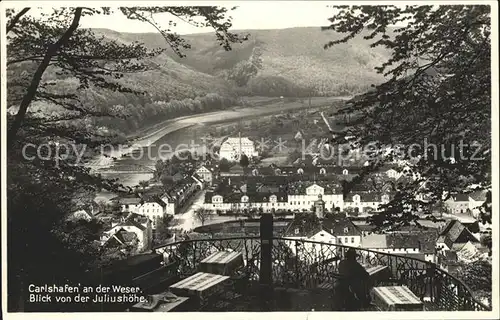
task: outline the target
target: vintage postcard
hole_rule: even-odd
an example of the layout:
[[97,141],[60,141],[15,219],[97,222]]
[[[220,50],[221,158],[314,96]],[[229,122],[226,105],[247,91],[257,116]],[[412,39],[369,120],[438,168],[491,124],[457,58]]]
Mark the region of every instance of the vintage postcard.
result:
[[5,1],[1,4],[2,192],[2,309],[6,318],[111,316],[135,317],[132,313],[169,313],[169,317],[190,318],[200,311],[204,316],[240,318],[258,317],[287,318],[372,316],[382,318],[498,318],[498,197],[498,143],[498,5],[495,1],[458,2],[226,1],[221,2]]

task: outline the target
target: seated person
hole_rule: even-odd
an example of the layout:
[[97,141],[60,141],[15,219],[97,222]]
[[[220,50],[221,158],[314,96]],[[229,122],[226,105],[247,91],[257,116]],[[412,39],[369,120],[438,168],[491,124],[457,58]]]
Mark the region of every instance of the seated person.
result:
[[359,310],[366,307],[370,304],[369,290],[370,284],[370,276],[363,266],[356,261],[356,251],[350,247],[345,254],[345,259],[340,261],[338,268],[338,270],[340,277],[336,290],[343,309],[347,311],[352,311]]

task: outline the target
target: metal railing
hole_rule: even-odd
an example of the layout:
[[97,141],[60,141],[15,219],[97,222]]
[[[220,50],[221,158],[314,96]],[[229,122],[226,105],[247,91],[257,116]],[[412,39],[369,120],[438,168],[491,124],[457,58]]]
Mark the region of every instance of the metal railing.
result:
[[260,252],[260,239],[257,235],[256,237],[238,237],[224,238],[187,240],[173,243],[154,248],[155,252],[163,255],[165,262],[169,263],[174,262],[178,262],[178,273],[182,276],[188,276],[196,272],[199,264],[203,259],[216,252],[225,250],[241,252],[243,257],[245,271],[250,275],[250,279],[254,280],[258,280],[261,255]]
[[261,255],[261,245],[263,240],[259,237],[235,237],[231,238],[221,238],[189,240],[168,244],[154,249],[154,251],[163,255],[166,262],[177,262],[179,272],[181,276],[187,276],[196,272],[200,262],[214,252],[225,250],[229,250],[241,252],[244,260],[244,268],[249,280],[258,281],[260,266],[262,259],[271,259],[272,269],[272,286],[302,289],[314,289],[325,283],[333,283],[337,273],[338,262],[344,258],[347,250],[352,248],[356,251],[358,262],[366,267],[375,266],[385,266],[389,269],[390,277],[386,282],[394,284],[405,285],[418,297],[425,302],[426,310],[461,311],[490,311],[489,307],[476,300],[467,286],[461,281],[445,271],[438,268],[433,263],[407,256],[374,251],[366,249],[346,246],[336,244],[286,238],[272,238],[271,255],[267,257]]

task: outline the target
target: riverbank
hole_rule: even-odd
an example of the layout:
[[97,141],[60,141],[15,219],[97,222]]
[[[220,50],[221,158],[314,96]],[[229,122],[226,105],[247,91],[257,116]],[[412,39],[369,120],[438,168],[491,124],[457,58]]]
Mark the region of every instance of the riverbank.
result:
[[169,119],[153,126],[152,128],[158,128],[149,133],[147,128],[142,132],[146,133],[140,137],[133,135],[128,137],[132,139],[130,144],[146,147],[159,139],[163,136],[173,131],[188,127],[197,124],[209,124],[253,117],[263,116],[275,113],[300,109],[314,108],[318,107],[327,106],[332,103],[338,101],[347,101],[352,97],[315,97],[311,99],[311,105],[300,101],[286,102],[276,102],[255,107],[236,106],[230,109],[181,117],[173,119]]
[[87,164],[91,170],[96,170],[105,169],[111,167],[116,159],[120,159],[124,155],[132,153],[137,150],[146,147],[150,146],[156,141],[162,137],[166,135],[182,129],[186,129],[196,124],[192,123],[175,123],[175,120],[169,120],[171,123],[157,132],[156,134],[151,134],[144,137],[139,140],[136,140],[127,146],[125,147],[119,147],[115,149],[111,150],[106,150],[107,154],[101,154]]
[[[190,115],[165,120],[159,123],[152,125],[147,128],[143,128],[138,131],[131,134],[127,135],[127,139],[131,140],[142,139],[148,138],[148,137],[153,135],[164,127],[177,121],[197,116],[204,115],[216,114],[224,110],[218,110],[216,111],[208,112]],[[235,111],[242,108],[255,107],[263,106],[272,104],[280,101],[280,98],[272,97],[241,97],[243,105],[233,107],[227,110]]]
[[170,119],[164,121],[148,129],[141,130],[143,135],[130,140],[128,146],[109,151],[104,155],[99,155],[86,165],[96,171],[114,166],[115,161],[122,158],[125,154],[130,154],[138,150],[151,146],[163,137],[174,132],[194,126],[215,124],[261,117],[279,113],[311,108],[326,107],[331,106],[333,103],[350,99],[350,97],[313,97],[309,106],[309,101],[297,99],[296,101],[278,101],[274,98],[267,100],[263,100],[256,106],[249,107],[237,106],[231,109],[199,114]]

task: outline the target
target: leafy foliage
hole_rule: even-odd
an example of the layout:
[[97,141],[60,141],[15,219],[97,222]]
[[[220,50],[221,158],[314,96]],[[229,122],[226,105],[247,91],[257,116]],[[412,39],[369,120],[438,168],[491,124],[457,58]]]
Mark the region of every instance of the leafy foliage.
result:
[[203,225],[204,225],[206,221],[212,218],[212,213],[210,210],[202,209],[204,208],[200,208],[195,210],[194,215],[195,219],[197,219]]
[[492,266],[490,261],[484,260],[478,260],[472,263],[464,265],[458,272],[457,276],[477,295],[482,296],[486,296],[489,300],[489,305],[491,305],[492,279]]
[[88,270],[96,266],[96,259],[99,249],[95,241],[99,239],[101,227],[96,221],[87,222],[83,220],[75,222],[67,222],[63,219],[72,211],[71,201],[81,193],[90,193],[87,180],[72,180],[70,184],[65,182],[54,173],[31,164],[13,160],[10,156],[8,162],[7,190],[8,212],[7,224],[8,228],[7,241],[8,250],[7,254],[9,262],[7,279],[9,284],[9,293],[8,306],[9,310],[18,310],[25,300],[22,291],[27,292],[27,286],[31,283],[44,284],[62,284],[73,279],[83,279],[83,274]]
[[[335,116],[340,117],[347,114],[356,114],[356,118],[345,132],[333,132],[335,142],[345,142],[345,136],[355,137],[349,141],[354,148],[375,147],[375,154],[358,181],[385,162],[396,160],[407,162],[407,175],[415,177],[397,188],[395,197],[372,222],[381,227],[414,223],[418,217],[413,213],[418,209],[430,214],[429,206],[440,200],[444,200],[453,192],[467,192],[474,188],[487,189],[491,187],[491,141],[490,112],[491,107],[490,32],[490,7],[481,5],[452,6],[338,6],[339,12],[329,20],[333,23],[326,29],[344,33],[344,37],[328,42],[326,48],[349,42],[362,32],[369,32],[363,38],[370,41],[372,48],[384,47],[391,51],[391,57],[375,69],[388,79],[367,93],[351,100],[348,106],[336,112]],[[426,196],[428,201],[416,200],[418,194]],[[396,29],[390,30],[392,25],[402,25]],[[488,221],[491,216],[491,210],[485,216]]]
[[170,227],[173,221],[173,215],[164,215],[164,216],[157,220],[156,225],[155,236],[155,240],[154,238],[155,243],[161,244],[165,242],[165,240],[170,239],[172,236],[172,232],[170,229]]
[[219,161],[218,166],[219,170],[222,172],[229,172],[230,168],[235,164],[232,162],[231,162],[225,158],[223,158]]
[[482,236],[481,236],[480,240],[481,244],[488,248],[489,250],[490,256],[492,252],[492,236],[491,234],[487,234]]
[[308,92],[297,85],[293,82],[288,80],[281,76],[265,76],[261,75],[254,78],[250,80],[248,84],[247,89],[249,95],[255,95],[275,97],[286,96],[308,96],[309,92]]
[[[98,259],[100,253],[99,246],[100,225],[92,221],[65,222],[64,217],[73,210],[72,199],[82,192],[94,193],[102,189],[117,191],[123,186],[93,174],[81,164],[92,155],[92,150],[104,143],[118,143],[124,140],[117,132],[100,127],[104,122],[96,119],[103,117],[123,119],[129,117],[126,109],[127,103],[144,104],[153,101],[137,83],[137,77],[158,68],[150,59],[159,59],[166,48],[148,48],[138,42],[126,43],[96,35],[92,30],[79,28],[80,18],[90,15],[109,15],[114,11],[110,8],[65,7],[30,15],[37,8],[7,9],[7,99],[9,110],[7,119],[8,129],[8,202],[9,311],[22,311],[29,283],[48,284],[80,283],[87,272],[103,261]],[[184,39],[173,31],[175,23],[170,21],[168,29],[161,28],[153,18],[157,13],[167,13],[178,19],[213,27],[216,39],[225,50],[229,50],[231,44],[246,39],[228,31],[231,26],[230,18],[226,17],[227,9],[215,7],[123,7],[116,10],[130,19],[138,20],[155,26],[169,48],[178,56],[184,56],[183,50],[190,48]],[[201,95],[199,104],[219,107],[225,104],[217,97],[209,96],[205,94]],[[62,143],[74,148],[62,157],[55,152]],[[36,147],[43,144],[46,148],[38,155],[35,148],[23,148],[29,143]],[[193,107],[194,103],[177,102],[177,109]],[[122,100],[121,106],[105,101],[109,97]],[[194,99],[200,94],[190,93]],[[176,109],[174,101],[169,107]]]
[[238,62],[234,67],[229,70],[224,74],[227,79],[235,82],[237,86],[241,87],[246,85],[250,79],[256,75],[262,67],[262,53],[259,47],[254,47],[251,55],[249,59]]
[[247,155],[245,154],[241,154],[240,158],[239,163],[241,167],[245,168],[249,166],[249,159]]
[[319,226],[319,219],[317,215],[313,214],[310,212],[296,212],[294,218],[295,221],[299,221],[301,224],[310,228],[317,226]]

